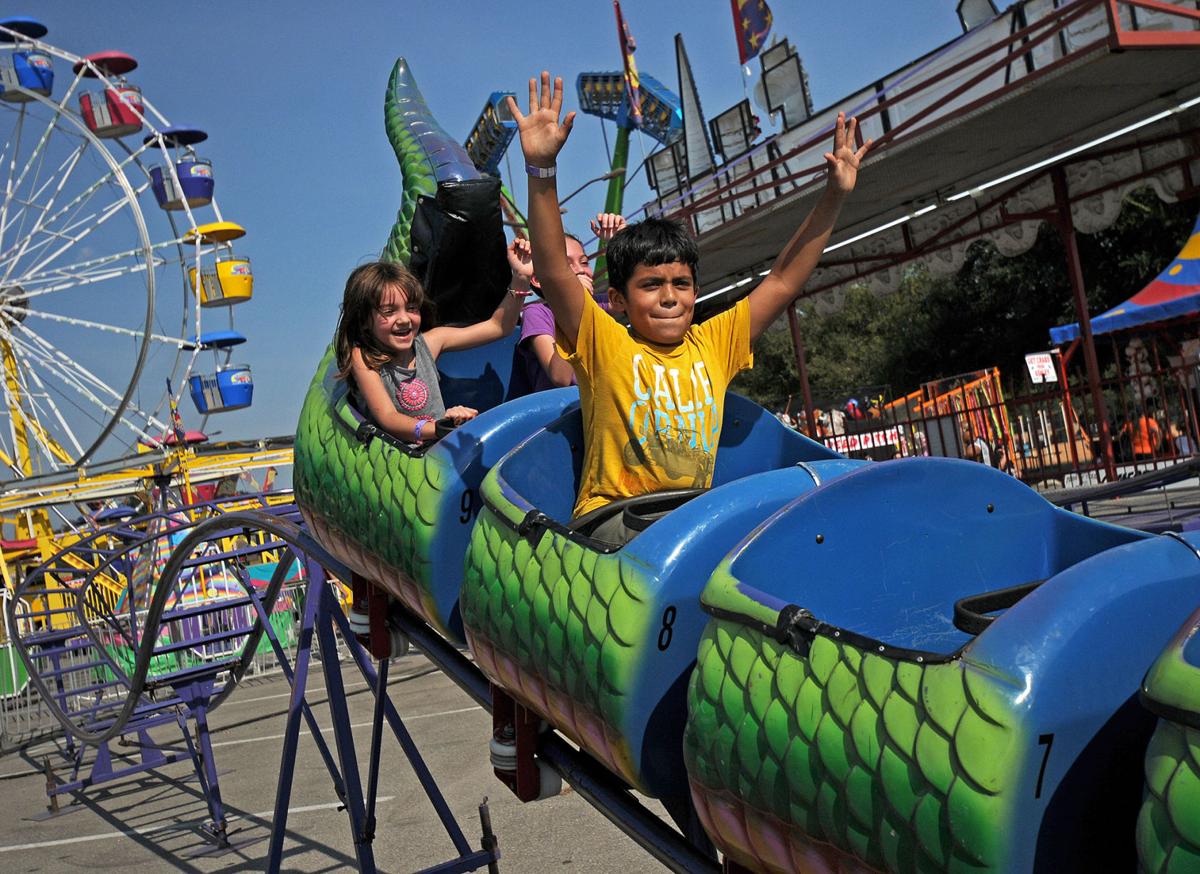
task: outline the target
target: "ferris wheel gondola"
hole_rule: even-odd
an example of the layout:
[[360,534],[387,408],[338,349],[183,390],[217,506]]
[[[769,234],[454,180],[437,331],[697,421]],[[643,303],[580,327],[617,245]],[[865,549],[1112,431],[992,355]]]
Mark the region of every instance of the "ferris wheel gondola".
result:
[[[42,41],[48,28],[30,18],[0,18],[0,77],[0,122],[6,137],[0,149],[0,411],[0,482],[62,471],[161,438],[169,429],[168,396],[159,386],[187,387],[202,346],[202,312],[250,298],[252,283],[248,258],[233,254],[229,241],[245,231],[223,218],[214,197],[213,165],[194,150],[208,135],[197,128],[172,125],[127,76],[139,66],[131,56],[110,50],[80,57]],[[56,62],[65,62],[73,75],[64,84],[55,82]]]

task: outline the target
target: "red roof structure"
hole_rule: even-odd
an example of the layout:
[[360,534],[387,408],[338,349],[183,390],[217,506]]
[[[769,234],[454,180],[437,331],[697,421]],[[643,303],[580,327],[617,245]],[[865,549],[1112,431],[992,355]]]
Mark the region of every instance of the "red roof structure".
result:
[[[1079,202],[1114,191],[1117,205],[1122,192],[1157,177],[1162,193],[1180,197],[1200,176],[1180,171],[1186,155],[1200,169],[1188,137],[1200,124],[1200,13],[1192,4],[1117,0],[1077,0],[1057,6],[1045,0],[1025,0],[954,40],[737,155],[647,208],[690,221],[701,247],[703,292],[742,294],[775,257],[822,190],[824,158],[838,111],[858,116],[861,136],[877,140],[854,194],[844,208],[829,251],[804,293],[808,297],[862,280],[883,291],[899,282],[898,265],[915,258],[929,259],[938,270],[955,270],[971,240],[991,236],[1008,255],[1027,248],[1055,199],[1047,174],[1052,165],[1068,165],[1068,189],[1079,230],[1098,230],[1096,208]],[[1123,161],[1123,153],[1137,151],[1136,161]]]

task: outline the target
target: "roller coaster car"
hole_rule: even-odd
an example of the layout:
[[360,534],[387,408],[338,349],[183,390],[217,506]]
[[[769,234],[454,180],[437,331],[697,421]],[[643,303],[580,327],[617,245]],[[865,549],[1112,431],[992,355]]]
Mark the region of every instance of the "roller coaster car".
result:
[[478,665],[494,684],[558,729],[634,787],[665,800],[674,794],[686,802],[680,748],[685,686],[704,622],[698,599],[701,586],[716,565],[743,536],[795,496],[858,465],[783,426],[765,410],[743,398],[729,394],[712,489],[649,495],[604,508],[641,519],[642,532],[621,548],[588,536],[603,514],[590,514],[572,523],[583,445],[582,417],[577,406],[526,440],[490,471],[481,488],[483,506],[471,536],[461,599],[463,626]]
[[[564,408],[577,399],[577,392],[566,389],[532,395],[486,412],[432,445],[411,447],[375,428],[350,404],[346,382],[337,378],[335,357],[330,349],[316,372],[302,410],[295,443],[294,479],[296,500],[314,536],[349,568],[380,585],[447,638],[462,641],[458,596],[470,527],[479,509],[478,488],[485,473],[510,449],[538,428],[560,416]],[[497,354],[511,357],[511,347],[503,347]]]
[[1145,761],[1146,786],[1137,826],[1138,870],[1150,874],[1179,871],[1200,872],[1200,610],[1196,610],[1182,627],[1152,667],[1143,684],[1141,695],[1142,703],[1160,718],[1147,750]]
[[1141,758],[1154,721],[1135,701],[1140,678],[1177,627],[1180,601],[1196,602],[1200,558],[1189,541],[1110,526],[1056,509],[1016,480],[982,465],[944,459],[915,459],[867,466],[800,496],[739,545],[712,575],[701,600],[710,619],[689,688],[684,753],[693,799],[707,832],[734,863],[760,871],[834,870],[1039,872],[1133,870]]

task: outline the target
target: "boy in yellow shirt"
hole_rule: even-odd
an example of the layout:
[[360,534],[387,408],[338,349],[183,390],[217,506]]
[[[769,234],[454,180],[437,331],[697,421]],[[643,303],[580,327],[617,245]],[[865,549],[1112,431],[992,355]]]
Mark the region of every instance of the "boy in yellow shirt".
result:
[[[871,142],[854,150],[855,119],[838,118],[833,151],[825,154],[829,181],[821,198],[777,258],[765,280],[733,308],[699,325],[692,325],[699,249],[680,222],[651,218],[616,233],[606,251],[611,309],[627,316],[630,327],[622,326],[596,304],[568,266],[555,181],[555,161],[572,128],[574,111],[561,120],[562,80],[542,71],[540,82],[529,80],[529,113],[524,116],[510,96],[509,108],[517,122],[529,180],[529,218],[534,264],[544,299],[555,315],[557,344],[577,375],[586,437],[580,487],[573,515],[578,517],[618,499],[671,488],[707,487],[711,484],[727,386],[737,372],[752,365],[752,344],[798,295],[818,261]],[[629,536],[618,524],[594,531],[597,538],[623,543]]]

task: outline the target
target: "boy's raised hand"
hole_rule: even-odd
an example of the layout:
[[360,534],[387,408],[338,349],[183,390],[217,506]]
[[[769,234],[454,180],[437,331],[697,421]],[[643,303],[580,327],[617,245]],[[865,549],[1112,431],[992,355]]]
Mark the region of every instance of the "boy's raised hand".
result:
[[844,113],[840,112],[835,126],[833,151],[825,153],[828,175],[827,183],[830,188],[841,194],[848,194],[854,189],[861,162],[873,144],[873,139],[869,139],[859,148],[855,150],[857,119],[852,117],[847,121]]
[[856,184],[859,169],[873,142],[869,140],[856,150],[857,119],[851,118],[848,123],[844,113],[839,113],[836,121],[833,151],[825,153],[827,176],[825,191],[775,260],[768,274],[748,296],[750,315],[750,339],[753,344],[799,294],[816,266],[837,222],[843,203]]
[[569,112],[563,120],[559,120],[563,99],[562,77],[555,77],[552,88],[548,71],[542,71],[539,85],[536,79],[529,79],[529,115],[521,114],[514,97],[507,97],[508,107],[518,126],[522,149],[527,163],[537,167],[546,168],[553,166],[572,129],[575,112]]

